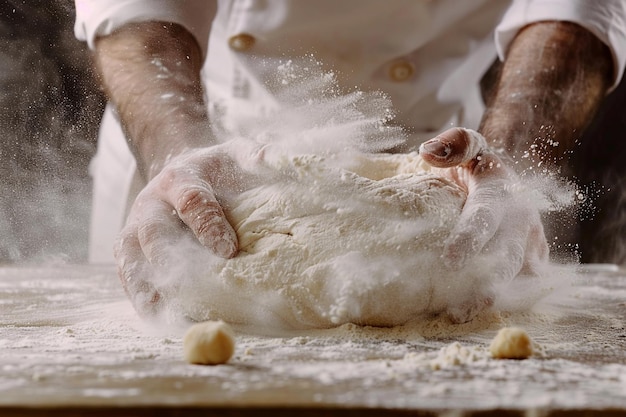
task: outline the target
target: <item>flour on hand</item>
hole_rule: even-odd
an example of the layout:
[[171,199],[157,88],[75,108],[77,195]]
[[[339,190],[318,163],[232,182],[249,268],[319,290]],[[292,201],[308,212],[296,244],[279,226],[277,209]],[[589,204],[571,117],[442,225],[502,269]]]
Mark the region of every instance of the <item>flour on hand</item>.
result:
[[[442,272],[440,258],[443,241],[460,213],[465,197],[464,191],[454,184],[418,169],[420,159],[415,153],[398,155],[360,155],[349,170],[331,168],[324,158],[312,155],[299,156],[289,160],[280,170],[289,173],[273,183],[254,188],[238,196],[226,212],[239,237],[240,253],[236,258],[227,260],[216,259],[208,265],[203,277],[181,287],[180,297],[185,300],[186,314],[196,320],[221,319],[231,322],[250,323],[269,316],[289,327],[330,327],[350,322],[378,326],[391,326],[404,323],[425,313],[445,311],[449,303],[464,301],[450,299],[450,295],[469,294],[483,285],[480,274],[457,283],[456,275]],[[218,300],[217,294],[231,294]]]
[[327,72],[316,76],[308,66],[304,77],[295,76],[293,67],[287,65],[277,72],[283,77],[282,107],[259,118],[237,123],[237,135],[264,145],[262,160],[256,168],[258,181],[246,191],[221,199],[225,213],[238,235],[240,252],[237,257],[228,260],[215,257],[203,250],[179,248],[182,268],[171,272],[173,311],[196,321],[217,320],[260,327],[297,329],[334,327],[347,323],[376,326],[396,326],[433,314],[446,313],[455,321],[467,321],[486,308],[493,297],[489,260],[478,256],[459,271],[446,270],[441,260],[444,242],[458,219],[467,195],[456,183],[436,175],[415,152],[400,154],[380,153],[375,144],[396,145],[404,140],[403,131],[389,124],[392,103],[383,95],[358,92],[343,95]]

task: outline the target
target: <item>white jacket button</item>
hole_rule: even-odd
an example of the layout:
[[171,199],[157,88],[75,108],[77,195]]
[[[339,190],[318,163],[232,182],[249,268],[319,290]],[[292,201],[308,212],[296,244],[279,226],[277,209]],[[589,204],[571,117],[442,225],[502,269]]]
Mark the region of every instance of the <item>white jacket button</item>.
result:
[[249,50],[254,44],[256,39],[251,35],[246,33],[242,33],[230,37],[228,40],[228,44],[230,48],[234,50],[239,52],[243,52]]
[[403,60],[399,60],[392,63],[389,68],[388,73],[389,77],[394,81],[399,82],[405,81],[412,77],[415,71],[415,66],[410,62]]

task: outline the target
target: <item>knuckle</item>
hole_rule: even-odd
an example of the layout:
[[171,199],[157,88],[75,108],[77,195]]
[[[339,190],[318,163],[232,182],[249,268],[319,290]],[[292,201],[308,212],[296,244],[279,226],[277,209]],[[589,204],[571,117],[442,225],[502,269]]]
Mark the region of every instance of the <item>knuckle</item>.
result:
[[167,261],[169,255],[173,247],[174,238],[176,231],[165,223],[161,221],[151,221],[143,225],[140,230],[141,238],[141,248],[150,263],[153,264],[164,265]]
[[[155,179],[158,187],[161,191],[174,190],[184,184],[200,182],[201,173],[198,162],[192,159],[188,159],[186,164],[179,162],[166,165]],[[207,163],[212,167],[212,159],[208,159]]]
[[209,215],[198,218],[196,223],[194,223],[194,227],[195,231],[198,235],[216,237],[222,237],[225,233],[223,223],[220,218],[216,215]]
[[136,237],[137,227],[137,223],[131,222],[133,223],[127,223],[121,230],[115,240],[114,245],[121,248],[129,243],[129,241]]
[[146,285],[138,291],[130,296],[131,302],[138,313],[141,317],[148,318],[154,317],[159,311],[162,303],[162,298],[158,291],[155,290],[145,282]]
[[174,168],[170,166],[166,166],[161,172],[159,176],[160,183],[166,186],[170,184],[175,183],[178,178],[180,177],[179,170]]
[[180,194],[176,202],[176,209],[181,216],[185,216],[202,211],[216,211],[220,210],[219,205],[208,190],[200,187],[186,187]]
[[152,219],[149,221],[144,222],[138,226],[138,237],[140,242],[144,245],[148,244],[153,241],[157,239],[162,233],[162,223],[156,219]]

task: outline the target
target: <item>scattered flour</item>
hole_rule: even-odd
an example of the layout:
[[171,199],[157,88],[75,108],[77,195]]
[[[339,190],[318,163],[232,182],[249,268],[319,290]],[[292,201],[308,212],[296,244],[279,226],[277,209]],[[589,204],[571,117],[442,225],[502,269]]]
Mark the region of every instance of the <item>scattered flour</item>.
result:
[[[568,298],[544,312],[505,313],[497,310],[482,311],[470,322],[453,325],[445,317],[426,314],[442,312],[488,282],[482,274],[489,264],[471,266],[469,280],[458,278],[469,271],[443,273],[438,265],[439,248],[465,197],[462,190],[428,173],[415,154],[373,156],[362,152],[377,150],[370,140],[392,146],[402,133],[388,125],[391,104],[382,96],[356,92],[346,95],[327,96],[333,88],[332,77],[324,75],[322,82],[301,83],[283,93],[289,105],[278,114],[247,125],[246,136],[275,146],[266,166],[275,173],[273,180],[229,201],[227,212],[241,236],[243,255],[231,261],[196,256],[192,270],[171,271],[178,285],[172,313],[200,320],[228,319],[249,333],[240,337],[228,366],[210,367],[191,366],[180,358],[184,337],[174,329],[150,328],[136,316],[123,294],[113,270],[80,267],[27,269],[5,267],[0,272],[1,327],[0,404],[10,406],[98,404],[208,404],[241,406],[244,399],[266,397],[268,393],[282,394],[281,406],[309,404],[416,409],[500,409],[504,407],[565,409],[575,407],[602,409],[626,408],[626,341],[623,318],[624,276],[585,277],[577,282],[577,304]],[[498,328],[523,324],[550,351],[544,360],[494,361],[487,348]],[[506,296],[539,294],[553,290],[549,281],[527,281]],[[266,327],[280,327],[286,334],[280,337],[254,336]],[[287,66],[279,72],[286,86],[299,76]],[[537,292],[523,293],[532,286]],[[527,311],[532,304],[520,303]]]
[[[140,405],[204,404],[239,407],[262,400],[265,405],[297,406],[308,405],[405,409],[544,409],[626,409],[626,336],[623,319],[623,296],[626,284],[625,275],[580,276],[573,280],[577,294],[574,300],[564,299],[547,312],[508,313],[485,311],[470,322],[454,326],[444,316],[433,317],[390,328],[360,326],[349,323],[329,329],[295,330],[276,337],[260,336],[256,327],[234,326],[238,337],[235,352],[226,366],[191,366],[181,358],[184,328],[170,328],[160,323],[150,326],[137,317],[119,285],[114,268],[83,267],[6,268],[0,269],[0,303],[3,307],[0,337],[0,405],[9,406]],[[504,327],[524,327],[545,349],[546,354],[523,361],[492,360],[488,348],[498,330]]]
[[377,326],[392,326],[404,323],[420,315],[445,311],[450,303],[472,303],[475,291],[484,286],[481,275],[475,274],[458,281],[455,274],[442,270],[439,258],[443,241],[461,210],[466,195],[459,187],[420,168],[420,157],[414,153],[397,155],[361,155],[348,170],[333,168],[324,158],[313,155],[293,157],[279,169],[289,173],[273,183],[255,188],[240,195],[227,213],[238,234],[241,254],[230,260],[216,259],[205,265],[200,278],[182,281],[179,298],[185,301],[185,314],[195,320],[222,319],[233,323],[260,324],[277,323],[288,328],[329,327],[349,322]]
[[430,369],[437,370],[447,367],[472,364],[476,362],[487,362],[489,358],[487,351],[481,347],[464,347],[458,342],[454,342],[440,349],[436,358],[429,361]]
[[[391,103],[382,94],[340,91],[332,75],[312,69],[300,70],[288,63],[278,70],[277,94],[284,105],[256,119],[238,120],[235,134],[265,146],[261,162],[252,169],[257,185],[239,194],[223,197],[224,210],[239,237],[240,253],[236,258],[227,260],[216,258],[183,245],[174,249],[184,261],[163,277],[163,287],[174,287],[172,306],[165,317],[186,317],[195,321],[222,320],[231,323],[283,329],[328,328],[348,323],[376,326],[395,326],[434,314],[446,313],[456,322],[469,321],[492,302],[495,292],[515,277],[495,277],[491,266],[496,260],[486,256],[476,257],[461,270],[447,270],[441,260],[443,243],[456,223],[466,197],[466,190],[432,172],[416,153],[371,153],[404,141],[404,132],[392,123]],[[544,286],[529,278],[521,286],[541,290]],[[537,291],[525,300],[530,306],[542,293]]]

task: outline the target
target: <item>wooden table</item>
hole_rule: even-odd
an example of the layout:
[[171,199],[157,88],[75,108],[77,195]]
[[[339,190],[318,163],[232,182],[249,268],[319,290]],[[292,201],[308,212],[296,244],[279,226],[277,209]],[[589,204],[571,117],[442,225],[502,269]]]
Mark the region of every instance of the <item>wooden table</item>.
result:
[[[564,307],[541,313],[491,314],[485,325],[470,324],[458,326],[446,336],[423,334],[445,324],[440,317],[414,330],[360,328],[351,324],[341,329],[285,334],[280,337],[259,336],[239,327],[237,351],[228,364],[212,367],[189,365],[182,360],[181,327],[142,324],[132,311],[121,290],[112,267],[64,265],[6,266],[0,270],[0,416],[149,415],[170,416],[307,415],[523,415],[536,411],[535,415],[626,415],[626,275],[621,271],[579,274],[574,296],[576,308]],[[543,349],[543,354],[523,361],[491,359],[485,349],[498,329],[505,325],[522,325]],[[442,349],[454,350],[463,347],[474,356],[468,360],[442,359]]]

